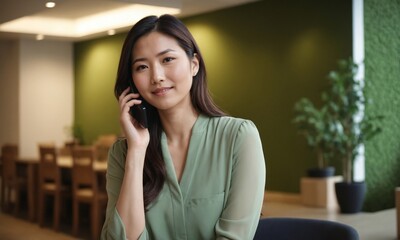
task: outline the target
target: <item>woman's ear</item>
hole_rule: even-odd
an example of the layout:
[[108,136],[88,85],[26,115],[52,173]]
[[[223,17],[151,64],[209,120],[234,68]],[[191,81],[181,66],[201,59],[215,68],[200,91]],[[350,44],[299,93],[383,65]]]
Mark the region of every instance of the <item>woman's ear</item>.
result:
[[193,77],[196,76],[199,70],[199,63],[198,56],[195,52],[191,60],[192,75]]

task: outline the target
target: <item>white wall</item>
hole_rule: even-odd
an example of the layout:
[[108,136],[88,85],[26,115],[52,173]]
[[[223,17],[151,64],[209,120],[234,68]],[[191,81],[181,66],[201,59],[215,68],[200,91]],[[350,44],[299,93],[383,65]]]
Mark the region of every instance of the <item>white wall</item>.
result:
[[9,40],[1,40],[0,43],[0,146],[6,143],[19,143],[19,118],[18,114],[19,98],[19,78],[18,74],[19,64],[19,60],[18,56],[19,50],[19,45],[17,41]]
[[[364,9],[364,0],[353,0],[353,58],[355,62],[359,65],[359,70],[356,76],[355,76],[358,81],[360,81],[362,86],[364,85],[365,70],[364,63],[365,50],[364,47],[364,15],[363,17]],[[365,148],[364,144],[360,144],[357,149],[357,155],[354,162],[353,180],[356,181],[360,181],[360,182],[365,180]],[[364,116],[364,106],[360,106],[361,110],[355,117],[355,121],[361,121]]]
[[64,128],[72,125],[74,112],[73,77],[73,48],[72,43],[63,42],[20,40],[19,63],[19,135],[20,157],[38,157],[38,142],[54,142],[58,145],[62,145],[68,138]]

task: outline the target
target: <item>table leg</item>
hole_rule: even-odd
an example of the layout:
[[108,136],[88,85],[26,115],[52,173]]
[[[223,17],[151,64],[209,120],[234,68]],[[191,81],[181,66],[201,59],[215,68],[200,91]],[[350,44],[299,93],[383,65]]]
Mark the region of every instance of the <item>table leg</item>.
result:
[[38,166],[35,164],[28,164],[27,174],[28,182],[28,212],[29,220],[33,222],[37,220],[37,211],[35,211],[37,204],[37,195],[38,197],[37,190],[38,182],[37,176]]
[[28,210],[29,220],[34,221],[34,168],[31,163],[30,165],[29,163],[28,168],[28,206]]

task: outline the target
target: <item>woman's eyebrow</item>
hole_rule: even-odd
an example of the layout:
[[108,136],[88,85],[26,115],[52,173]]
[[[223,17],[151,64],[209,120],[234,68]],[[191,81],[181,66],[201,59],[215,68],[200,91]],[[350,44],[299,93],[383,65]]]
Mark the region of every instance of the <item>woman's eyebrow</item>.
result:
[[163,51],[158,54],[157,53],[157,57],[158,57],[167,53],[171,52],[175,52],[175,50],[170,48],[167,49]]
[[[166,49],[166,50],[159,52],[156,56],[158,57],[165,54],[169,52],[175,52],[175,50],[171,49]],[[145,61],[148,59],[144,58],[136,58],[138,59],[134,59],[132,63],[132,65],[136,63],[137,62],[141,61]]]
[[169,52],[175,52],[175,50],[171,49],[167,49],[163,51],[162,51],[156,55],[159,56],[160,56],[165,54]]

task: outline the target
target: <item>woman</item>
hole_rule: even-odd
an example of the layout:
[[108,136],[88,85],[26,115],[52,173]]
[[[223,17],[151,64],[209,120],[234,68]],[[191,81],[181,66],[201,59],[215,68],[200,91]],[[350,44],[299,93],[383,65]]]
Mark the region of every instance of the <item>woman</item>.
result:
[[[265,165],[261,142],[256,127],[251,121],[226,116],[213,102],[207,89],[205,65],[198,47],[189,31],[176,17],[164,15],[160,17],[150,16],[143,19],[133,26],[125,40],[120,60],[115,88],[115,94],[119,101],[120,111],[120,121],[125,137],[114,144],[109,153],[107,180],[108,203],[106,217],[102,232],[102,239],[252,239],[257,226],[261,211],[265,182]],[[147,107],[148,128],[143,128],[130,114],[130,108],[141,103]],[[132,93],[129,86],[132,82],[137,93]]]

